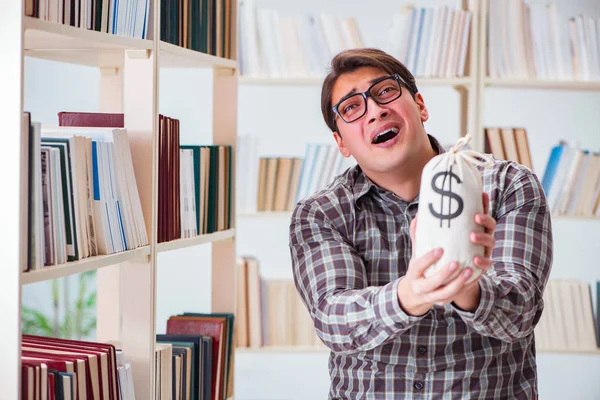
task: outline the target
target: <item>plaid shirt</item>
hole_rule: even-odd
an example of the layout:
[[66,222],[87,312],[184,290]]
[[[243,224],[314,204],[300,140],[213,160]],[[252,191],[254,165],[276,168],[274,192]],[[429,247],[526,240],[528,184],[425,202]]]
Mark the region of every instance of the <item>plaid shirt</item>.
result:
[[[538,178],[527,168],[512,162],[494,160],[494,165],[483,172],[483,187],[490,197],[490,212],[497,222],[495,234],[496,244],[491,257],[494,266],[480,279],[481,297],[478,309],[473,313],[463,311],[452,305],[434,307],[422,317],[409,316],[400,308],[397,296],[398,283],[406,273],[411,257],[410,222],[417,212],[418,200],[406,201],[370,181],[358,166],[349,169],[326,188],[299,202],[294,210],[290,227],[290,246],[295,284],[313,319],[317,334],[330,349],[329,368],[331,379],[329,399],[534,399],[537,395],[536,353],[533,330],[541,315],[543,307],[542,295],[550,272],[553,253],[551,221],[544,193]],[[431,135],[432,147],[441,152],[445,151]]]

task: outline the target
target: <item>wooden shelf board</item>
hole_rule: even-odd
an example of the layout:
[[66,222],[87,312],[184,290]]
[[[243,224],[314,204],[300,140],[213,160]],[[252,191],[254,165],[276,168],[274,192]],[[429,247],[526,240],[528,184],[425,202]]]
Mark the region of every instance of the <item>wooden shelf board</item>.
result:
[[240,213],[236,215],[239,218],[291,218],[292,211],[260,211],[258,212],[254,212]]
[[[322,85],[324,77],[266,77],[239,76],[239,83],[242,85],[274,85],[288,86]],[[416,78],[417,87],[428,86],[459,86],[466,87],[470,85],[472,79],[468,78]]]
[[[266,346],[264,347],[253,348],[241,347],[236,348],[236,353],[241,354],[279,354],[302,353],[328,353],[329,349],[324,346]],[[577,355],[600,355],[600,349],[578,350],[569,350],[565,349],[561,350],[551,349],[537,349],[537,353],[550,354]]]
[[267,346],[263,347],[252,348],[246,347],[236,347],[236,353],[243,354],[275,354],[298,353],[329,353],[330,350],[324,346]]
[[152,40],[139,39],[89,30],[51,22],[25,16],[23,20],[24,32],[24,55],[33,57],[82,65],[101,67],[117,67],[123,65],[124,55],[124,50],[136,50],[147,53],[152,50],[153,44]]
[[556,214],[552,214],[552,219],[555,220],[572,220],[577,221],[586,220],[595,221],[600,220],[600,216],[586,216],[578,215]]
[[237,66],[237,62],[234,60],[226,59],[184,48],[161,40],[159,44],[160,58],[160,66],[168,68],[203,68],[226,69],[236,70]]
[[22,285],[54,279],[101,268],[135,260],[149,256],[150,252],[150,246],[145,246],[133,250],[107,255],[91,257],[82,260],[65,263],[60,265],[44,267],[43,269],[21,273],[21,283]]
[[206,244],[228,239],[234,238],[236,233],[235,229],[228,229],[230,230],[219,231],[214,233],[206,234],[190,238],[174,240],[169,242],[165,242],[157,244],[157,252],[162,252],[180,249],[199,245]]
[[549,80],[538,80],[532,79],[528,80],[518,79],[508,79],[486,78],[484,82],[486,87],[522,88],[537,89],[560,90],[570,90],[593,91],[600,91],[600,81],[571,81]]
[[551,354],[572,355],[600,355],[600,348],[594,349],[548,349],[538,348],[537,351],[538,354]]

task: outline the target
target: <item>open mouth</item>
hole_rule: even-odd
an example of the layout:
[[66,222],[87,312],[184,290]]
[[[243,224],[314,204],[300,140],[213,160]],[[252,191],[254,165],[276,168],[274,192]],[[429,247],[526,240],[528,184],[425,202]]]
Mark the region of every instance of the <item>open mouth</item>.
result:
[[379,134],[373,138],[372,143],[373,144],[379,144],[384,143],[394,138],[398,135],[400,129],[396,128],[390,128],[390,129]]

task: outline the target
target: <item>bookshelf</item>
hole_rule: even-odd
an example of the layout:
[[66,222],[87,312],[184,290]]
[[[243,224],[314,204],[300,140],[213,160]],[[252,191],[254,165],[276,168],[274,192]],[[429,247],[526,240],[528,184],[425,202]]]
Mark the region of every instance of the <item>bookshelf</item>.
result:
[[[211,312],[235,313],[235,201],[231,201],[231,229],[157,244],[158,210],[158,153],[159,85],[161,68],[211,69],[212,87],[200,94],[208,98],[212,105],[212,143],[232,146],[234,155],[237,135],[237,61],[189,50],[160,40],[160,0],[150,2],[148,39],[138,39],[79,28],[25,16],[23,2],[5,2],[2,6],[2,23],[0,29],[3,44],[0,48],[0,94],[7,134],[4,143],[6,156],[0,157],[0,168],[16,173],[3,174],[3,190],[12,195],[3,195],[0,214],[7,232],[11,232],[3,242],[3,267],[0,273],[0,316],[3,322],[0,371],[3,376],[0,398],[20,399],[21,286],[93,270],[97,270],[97,342],[120,342],[127,361],[131,361],[136,397],[142,399],[155,399],[156,302],[158,254],[198,246],[211,246],[210,264],[211,280]],[[71,64],[99,68],[99,112],[124,113],[140,200],[150,245],[132,250],[104,256],[97,256],[29,272],[20,272],[27,261],[27,175],[20,173],[28,163],[22,137],[24,104],[25,56]],[[235,160],[232,160],[232,200],[235,192]],[[230,16],[235,21],[235,5]]]

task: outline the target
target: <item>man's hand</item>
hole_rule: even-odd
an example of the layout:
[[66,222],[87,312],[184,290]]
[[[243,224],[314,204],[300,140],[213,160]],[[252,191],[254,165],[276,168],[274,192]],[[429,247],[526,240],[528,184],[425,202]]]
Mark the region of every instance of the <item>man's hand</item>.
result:
[[[486,192],[482,194],[483,208],[483,213],[475,215],[475,222],[484,228],[484,233],[471,233],[471,239],[472,243],[484,245],[484,257],[476,256],[473,261],[474,265],[482,271],[480,276],[484,274],[492,265],[491,256],[492,251],[495,245],[494,233],[496,226],[496,222],[492,217],[488,215],[489,205],[489,198]],[[465,286],[464,290],[453,299],[454,304],[459,308],[466,311],[473,312],[478,308],[481,293],[479,284],[477,279]]]
[[[471,269],[467,268],[444,286],[444,282],[454,273],[458,266],[456,262],[451,263],[426,279],[424,271],[440,259],[443,253],[442,249],[435,249],[421,257],[410,261],[407,273],[398,286],[398,297],[401,306],[406,313],[412,315],[423,315],[434,305],[445,305],[452,302],[461,309],[472,312],[476,310],[480,299],[479,277],[467,284],[473,273]],[[483,271],[480,276],[486,272],[492,265],[490,258],[495,242],[493,235],[497,222],[488,214],[489,204],[489,196],[483,192],[482,197],[484,213],[474,216],[475,222],[484,227],[484,233],[471,233],[471,242],[484,245],[484,257],[476,256],[473,261],[474,265]],[[415,248],[415,233],[417,217],[411,223],[410,231],[413,248]]]
[[[441,258],[443,250],[439,248],[431,251],[418,258],[412,258],[409,264],[406,276],[400,282],[398,286],[398,297],[400,305],[405,312],[410,315],[416,316],[425,315],[434,304],[442,305],[450,302],[462,291],[473,272],[471,269],[467,269],[458,275],[445,285],[444,284],[455,272],[458,267],[458,263],[454,262],[445,267],[428,277],[424,277],[424,272]],[[410,232],[413,248],[415,248],[415,233],[417,217],[415,217],[411,223]]]

